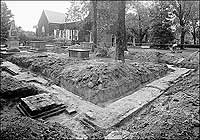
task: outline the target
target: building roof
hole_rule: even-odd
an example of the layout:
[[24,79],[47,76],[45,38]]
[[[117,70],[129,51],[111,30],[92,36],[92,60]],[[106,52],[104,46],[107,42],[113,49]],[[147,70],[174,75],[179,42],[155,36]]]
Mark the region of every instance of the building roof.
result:
[[50,24],[51,23],[65,23],[65,19],[66,17],[64,13],[61,13],[47,10],[43,10]]

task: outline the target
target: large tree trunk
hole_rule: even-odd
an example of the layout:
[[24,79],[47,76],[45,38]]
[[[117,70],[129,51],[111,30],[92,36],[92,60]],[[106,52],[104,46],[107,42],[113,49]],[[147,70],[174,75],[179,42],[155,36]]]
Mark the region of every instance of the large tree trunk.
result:
[[116,54],[115,59],[118,60],[122,60],[120,61],[125,62],[124,54],[124,50],[126,50],[126,36],[125,21],[125,1],[118,1],[118,22],[117,35],[117,39]]
[[185,32],[183,28],[181,31],[181,44],[180,49],[184,49],[183,45],[184,45]]
[[198,38],[199,40],[198,44],[200,44],[200,37]]
[[93,17],[94,21],[93,22],[93,35],[94,39],[93,43],[94,43],[92,46],[92,52],[94,52],[94,50],[97,46],[97,1],[95,0],[91,2],[93,2],[93,11],[94,9]]
[[194,42],[192,43],[196,44],[196,34],[195,27],[193,27],[193,34],[192,32],[193,40]]
[[138,15],[139,25],[139,45],[142,46],[142,39],[143,41],[142,34],[142,30],[141,23],[141,19],[140,15]]

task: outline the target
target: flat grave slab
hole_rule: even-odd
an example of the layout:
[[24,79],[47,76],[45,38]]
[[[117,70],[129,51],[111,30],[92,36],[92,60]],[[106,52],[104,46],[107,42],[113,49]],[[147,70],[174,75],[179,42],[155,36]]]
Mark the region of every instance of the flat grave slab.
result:
[[21,98],[21,101],[19,105],[18,104],[18,108],[22,114],[26,115],[32,118],[43,118],[49,116],[54,115],[61,112],[65,110],[65,106],[63,102],[56,97],[53,93],[42,93],[44,94],[33,95],[35,96],[30,96],[25,98]]
[[20,75],[13,76],[20,81],[33,82],[39,83],[44,85],[48,83],[48,81],[41,77],[36,76],[30,73],[24,72],[22,73],[18,74]]
[[89,58],[89,54],[90,50],[82,49],[71,49],[67,50],[69,51],[69,57],[73,57],[80,58],[85,59],[83,58],[88,59]]
[[2,62],[1,66],[3,70],[4,70],[12,74],[12,75],[16,75],[20,73],[21,69],[21,68],[14,64],[8,61],[4,61],[6,62]]

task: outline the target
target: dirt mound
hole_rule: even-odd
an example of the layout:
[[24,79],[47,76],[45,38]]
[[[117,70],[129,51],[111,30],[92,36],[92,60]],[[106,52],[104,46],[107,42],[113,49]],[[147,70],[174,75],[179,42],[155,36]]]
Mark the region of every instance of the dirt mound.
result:
[[[142,50],[138,51],[137,50],[135,51],[129,51],[125,53],[125,59],[127,59],[137,62],[151,62],[158,63],[160,55],[161,55],[161,53],[156,51],[140,51]],[[111,48],[108,53],[108,55],[112,57],[113,59],[115,56],[115,49],[113,48]]]
[[46,123],[41,121],[37,121],[27,117],[15,116],[7,115],[5,116],[1,116],[1,128],[0,135],[1,139],[9,139],[7,140],[16,139],[36,139],[40,140],[45,139],[74,139],[72,133],[68,128],[64,127],[57,123]]
[[23,67],[28,68],[32,71],[43,75],[44,76],[51,78],[54,80],[55,84],[58,84],[59,80],[58,79],[59,75],[61,72],[66,66],[75,64],[80,62],[82,61],[78,59],[61,57],[54,55],[36,54],[22,54],[20,55],[14,55],[8,58],[7,60],[12,62],[18,65]]
[[199,135],[199,77],[199,70],[186,77],[180,79],[180,81],[171,87],[160,97],[147,107],[141,111],[135,116],[129,120],[121,124],[121,129],[126,130],[130,133],[127,139],[198,139]]
[[195,69],[199,69],[200,61],[199,60],[200,52],[198,51],[197,51],[193,53],[189,55],[189,56],[179,63],[177,65],[181,67],[191,68]]
[[59,83],[59,75],[65,67],[79,63],[80,61],[79,59],[65,58],[52,57],[49,57],[45,58],[41,58],[36,61],[35,61],[31,64],[30,69],[35,72],[39,73],[47,77],[52,79],[53,81],[54,79],[54,83],[57,84]]
[[18,53],[20,54],[16,54],[11,56],[5,59],[19,66],[21,66],[27,68],[32,64],[32,62],[36,61],[41,57],[46,57],[46,55],[42,54],[26,53]]
[[159,61],[160,63],[164,63],[169,64],[176,65],[177,63],[180,59],[185,59],[183,57],[179,56],[175,55],[177,54],[168,53],[164,53],[160,55]]
[[85,99],[94,103],[104,102],[117,97],[121,96],[127,92],[136,88],[140,85],[146,82],[151,81],[162,76],[166,74],[168,70],[167,66],[162,64],[144,63],[134,63],[130,64],[126,63],[125,64],[114,61],[106,62],[88,61],[88,65],[79,64],[70,66],[65,68],[62,72],[60,78],[60,85],[66,89],[84,98]]
[[183,67],[193,69],[198,69],[199,67],[199,51],[197,51],[191,54],[187,57],[184,57],[180,55],[175,54],[167,53],[160,55],[159,62],[162,63],[170,64],[175,65],[179,67]]
[[139,62],[152,62],[157,63],[159,60],[159,56],[160,58],[161,53],[155,51],[151,51],[147,52],[149,51],[146,51],[142,52],[130,52],[125,55],[125,59],[128,59]]
[[44,55],[28,55],[26,54],[21,56],[17,55],[11,57],[10,61],[19,64],[24,65],[34,72],[41,74],[53,80],[56,85],[64,86],[68,90],[77,94],[94,103],[107,100],[120,96],[129,91],[137,87],[141,84],[159,77],[165,75],[168,70],[166,66],[161,64],[145,63],[138,63],[126,64],[116,63],[115,61],[109,60],[111,62],[107,62],[99,60],[89,60],[85,61],[78,59],[62,57],[51,55],[46,56]]
[[1,79],[0,92],[0,96],[4,98],[22,97],[30,96],[31,95],[38,94],[38,92],[36,88],[36,87],[29,85],[10,76],[4,75],[1,74]]

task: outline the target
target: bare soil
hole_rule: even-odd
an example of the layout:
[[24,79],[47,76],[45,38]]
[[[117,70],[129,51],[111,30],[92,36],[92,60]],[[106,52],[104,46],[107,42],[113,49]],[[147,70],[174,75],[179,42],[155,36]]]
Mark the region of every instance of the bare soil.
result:
[[[180,65],[183,67],[189,63],[194,62],[196,70],[186,77],[181,79],[171,87],[161,96],[145,108],[144,108],[134,116],[127,119],[122,122],[118,126],[108,130],[96,130],[90,133],[88,133],[89,139],[102,139],[113,130],[125,131],[127,135],[123,139],[188,139],[198,139],[199,135],[199,91],[199,58],[197,54],[196,57],[188,60],[184,60],[184,65]],[[47,123],[42,120],[34,120],[30,118],[22,116],[16,107],[19,101],[19,97],[14,97],[11,99],[2,98],[1,96],[0,101],[1,109],[0,107],[1,114],[0,119],[1,123],[0,132],[0,138],[3,139],[74,139],[75,137],[69,129],[58,124],[54,123]],[[24,64],[24,67],[30,67],[33,62],[38,63],[37,65],[43,64],[44,60],[39,63],[34,60],[38,60],[38,57],[31,56],[30,55],[31,59],[27,59],[24,57],[19,56],[21,59],[8,58],[17,64]],[[187,51],[174,55],[176,56],[185,58],[189,56],[192,52]],[[167,53],[162,51],[159,53]],[[155,60],[153,56],[152,61]],[[143,49],[138,51],[144,51]],[[144,50],[147,51],[152,51],[150,50]],[[157,58],[155,57],[155,58],[157,62]],[[169,61],[164,61],[167,63]]]
[[26,89],[25,91],[24,86],[25,88],[30,87],[15,79],[6,75],[2,76],[1,87],[1,95],[5,95],[0,97],[0,120],[1,124],[0,131],[0,138],[9,140],[14,139],[39,139],[37,140],[46,139],[74,139],[75,137],[69,129],[60,125],[61,124],[53,123],[47,123],[42,120],[35,120],[21,115],[16,106],[19,102],[20,101],[20,97],[24,97],[32,95],[37,94],[40,92],[35,90],[37,90],[38,89],[34,89],[35,91],[30,90]]

